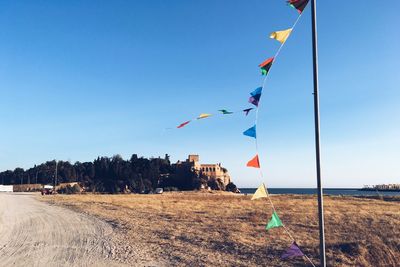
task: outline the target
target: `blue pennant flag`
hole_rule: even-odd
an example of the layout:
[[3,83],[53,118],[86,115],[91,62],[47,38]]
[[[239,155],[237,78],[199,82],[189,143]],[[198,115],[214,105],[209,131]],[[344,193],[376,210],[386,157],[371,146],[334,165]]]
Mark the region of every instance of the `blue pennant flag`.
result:
[[247,136],[251,137],[256,138],[256,125],[254,125],[254,126],[250,128],[243,132],[244,135]]
[[250,93],[251,97],[249,99],[249,103],[250,103],[258,107],[259,99],[260,101],[262,91],[262,87],[259,87],[254,90],[254,91]]
[[253,92],[249,93],[251,94],[251,96],[261,95],[262,91],[262,87],[260,87],[256,88]]

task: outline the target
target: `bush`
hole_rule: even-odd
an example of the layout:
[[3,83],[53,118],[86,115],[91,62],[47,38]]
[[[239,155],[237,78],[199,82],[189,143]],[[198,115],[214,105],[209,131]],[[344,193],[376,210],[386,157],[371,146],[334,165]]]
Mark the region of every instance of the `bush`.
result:
[[76,184],[69,190],[71,190],[71,194],[79,193],[82,192],[82,188],[78,185],[80,184]]
[[218,179],[210,179],[208,182],[208,186],[213,190],[225,190],[225,187],[222,181]]
[[61,188],[60,189],[56,191],[61,194],[76,194],[81,192],[82,190],[82,188],[77,184],[73,185],[75,186],[66,185],[68,186]]
[[179,191],[178,188],[174,187],[166,187],[162,189],[166,192]]
[[238,188],[237,187],[234,183],[230,182],[226,187],[226,191],[235,192],[235,193],[238,192]]

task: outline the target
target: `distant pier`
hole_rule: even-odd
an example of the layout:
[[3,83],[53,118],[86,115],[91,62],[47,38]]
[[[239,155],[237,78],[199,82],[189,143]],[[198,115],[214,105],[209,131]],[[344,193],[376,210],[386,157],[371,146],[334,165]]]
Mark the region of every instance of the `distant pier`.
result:
[[378,185],[366,185],[362,188],[359,190],[364,191],[377,191],[375,190],[382,191],[387,191],[400,192],[400,184],[380,184]]

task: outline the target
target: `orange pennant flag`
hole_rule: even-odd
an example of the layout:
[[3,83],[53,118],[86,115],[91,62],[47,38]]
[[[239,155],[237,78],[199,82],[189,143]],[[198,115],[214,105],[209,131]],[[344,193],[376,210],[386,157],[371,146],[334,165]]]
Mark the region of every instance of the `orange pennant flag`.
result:
[[257,154],[256,156],[247,163],[247,167],[249,167],[260,168],[259,159]]

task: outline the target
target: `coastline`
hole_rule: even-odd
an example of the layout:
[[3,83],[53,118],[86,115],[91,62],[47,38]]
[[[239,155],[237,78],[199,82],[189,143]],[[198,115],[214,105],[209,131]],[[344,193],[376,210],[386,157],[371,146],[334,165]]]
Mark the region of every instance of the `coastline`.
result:
[[400,189],[384,189],[368,188],[362,188],[358,190],[361,191],[371,191],[386,192],[399,192],[400,194]]
[[[323,190],[325,195],[338,196],[342,195],[347,196],[400,196],[400,191],[396,191],[366,190],[362,190],[359,188],[324,188]],[[313,188],[268,188],[269,194],[274,195],[283,195],[287,194],[302,195],[313,195],[317,194],[317,189]],[[242,194],[252,194],[255,192],[256,188],[239,188]]]

